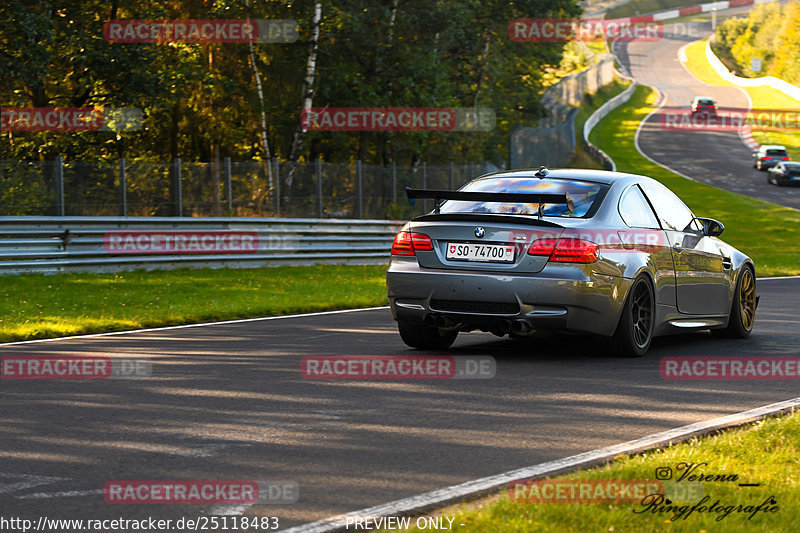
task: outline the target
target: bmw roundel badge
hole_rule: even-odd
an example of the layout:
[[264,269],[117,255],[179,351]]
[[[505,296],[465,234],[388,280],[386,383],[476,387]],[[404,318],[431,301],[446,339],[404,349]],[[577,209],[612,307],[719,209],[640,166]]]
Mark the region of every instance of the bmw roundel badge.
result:
[[476,227],[474,233],[477,238],[481,238],[484,237],[485,233],[485,229],[482,227]]

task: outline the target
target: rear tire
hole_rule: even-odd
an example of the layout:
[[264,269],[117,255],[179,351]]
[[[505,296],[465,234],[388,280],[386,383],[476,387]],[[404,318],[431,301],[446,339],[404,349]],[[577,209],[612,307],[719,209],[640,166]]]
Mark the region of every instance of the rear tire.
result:
[[457,330],[442,332],[439,328],[432,326],[412,324],[404,322],[398,322],[398,329],[401,337],[404,343],[413,348],[425,350],[447,350],[454,342],[458,334]]
[[632,284],[625,302],[617,328],[610,340],[610,345],[614,354],[621,357],[641,357],[648,351],[653,337],[655,314],[655,300],[653,288],[647,276],[639,276]]
[[749,336],[753,329],[756,307],[756,294],[755,277],[751,268],[746,266],[743,269],[738,279],[729,317],[728,327],[721,329],[711,330],[712,335],[719,337],[730,338],[745,338]]

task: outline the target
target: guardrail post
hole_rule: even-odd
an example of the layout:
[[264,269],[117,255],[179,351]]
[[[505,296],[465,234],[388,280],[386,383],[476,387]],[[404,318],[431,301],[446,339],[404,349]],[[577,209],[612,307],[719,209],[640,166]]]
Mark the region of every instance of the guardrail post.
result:
[[174,181],[175,199],[175,216],[182,217],[182,186],[181,163],[181,158],[177,157],[173,162],[174,172],[173,177]]
[[232,216],[233,212],[232,197],[231,167],[231,157],[224,157],[224,170],[225,190],[225,194],[227,206],[228,216]]
[[[276,214],[279,218],[281,215],[281,181],[279,171],[280,170],[279,165],[278,156],[272,158],[273,172],[273,176],[275,177],[276,191]],[[266,164],[270,164],[269,160]]]
[[392,203],[397,203],[397,186],[396,161],[393,160],[391,164],[392,201]]
[[357,218],[359,219],[363,218],[363,192],[362,173],[362,169],[361,160],[356,160],[356,169],[357,191]]
[[55,162],[56,166],[55,170],[56,200],[56,210],[57,216],[65,216],[64,186],[63,177],[63,159],[61,156],[57,156]]
[[119,212],[120,216],[125,217],[127,216],[127,195],[126,172],[126,163],[124,158],[119,159],[119,185],[120,205]]
[[323,212],[322,189],[322,160],[318,156],[315,162],[316,166],[316,178],[317,200],[317,213],[319,219],[323,218]]

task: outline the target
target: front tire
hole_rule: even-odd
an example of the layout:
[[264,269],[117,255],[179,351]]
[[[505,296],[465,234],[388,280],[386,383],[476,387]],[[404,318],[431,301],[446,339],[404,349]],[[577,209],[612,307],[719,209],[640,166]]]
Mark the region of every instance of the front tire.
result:
[[436,327],[432,326],[412,324],[404,322],[398,322],[398,329],[401,337],[405,344],[413,348],[425,350],[447,350],[454,342],[458,334],[458,330],[448,331],[443,331]]
[[756,292],[755,277],[753,271],[750,267],[744,266],[738,280],[730,312],[728,326],[723,329],[719,329],[711,330],[712,335],[719,337],[732,338],[745,338],[749,336],[753,329],[756,307]]
[[655,301],[654,292],[651,284],[646,276],[639,276],[633,283],[630,289],[616,330],[610,341],[612,351],[619,357],[641,357],[647,352],[652,341],[655,317]]

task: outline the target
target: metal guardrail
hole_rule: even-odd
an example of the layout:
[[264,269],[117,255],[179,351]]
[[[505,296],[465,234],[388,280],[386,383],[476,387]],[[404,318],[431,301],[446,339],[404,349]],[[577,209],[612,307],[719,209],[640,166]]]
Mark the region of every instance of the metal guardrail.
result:
[[78,272],[112,272],[141,269],[210,268],[250,268],[266,266],[326,264],[380,264],[388,262],[393,238],[404,222],[385,220],[337,220],[260,218],[124,217],[0,217],[0,274]]

